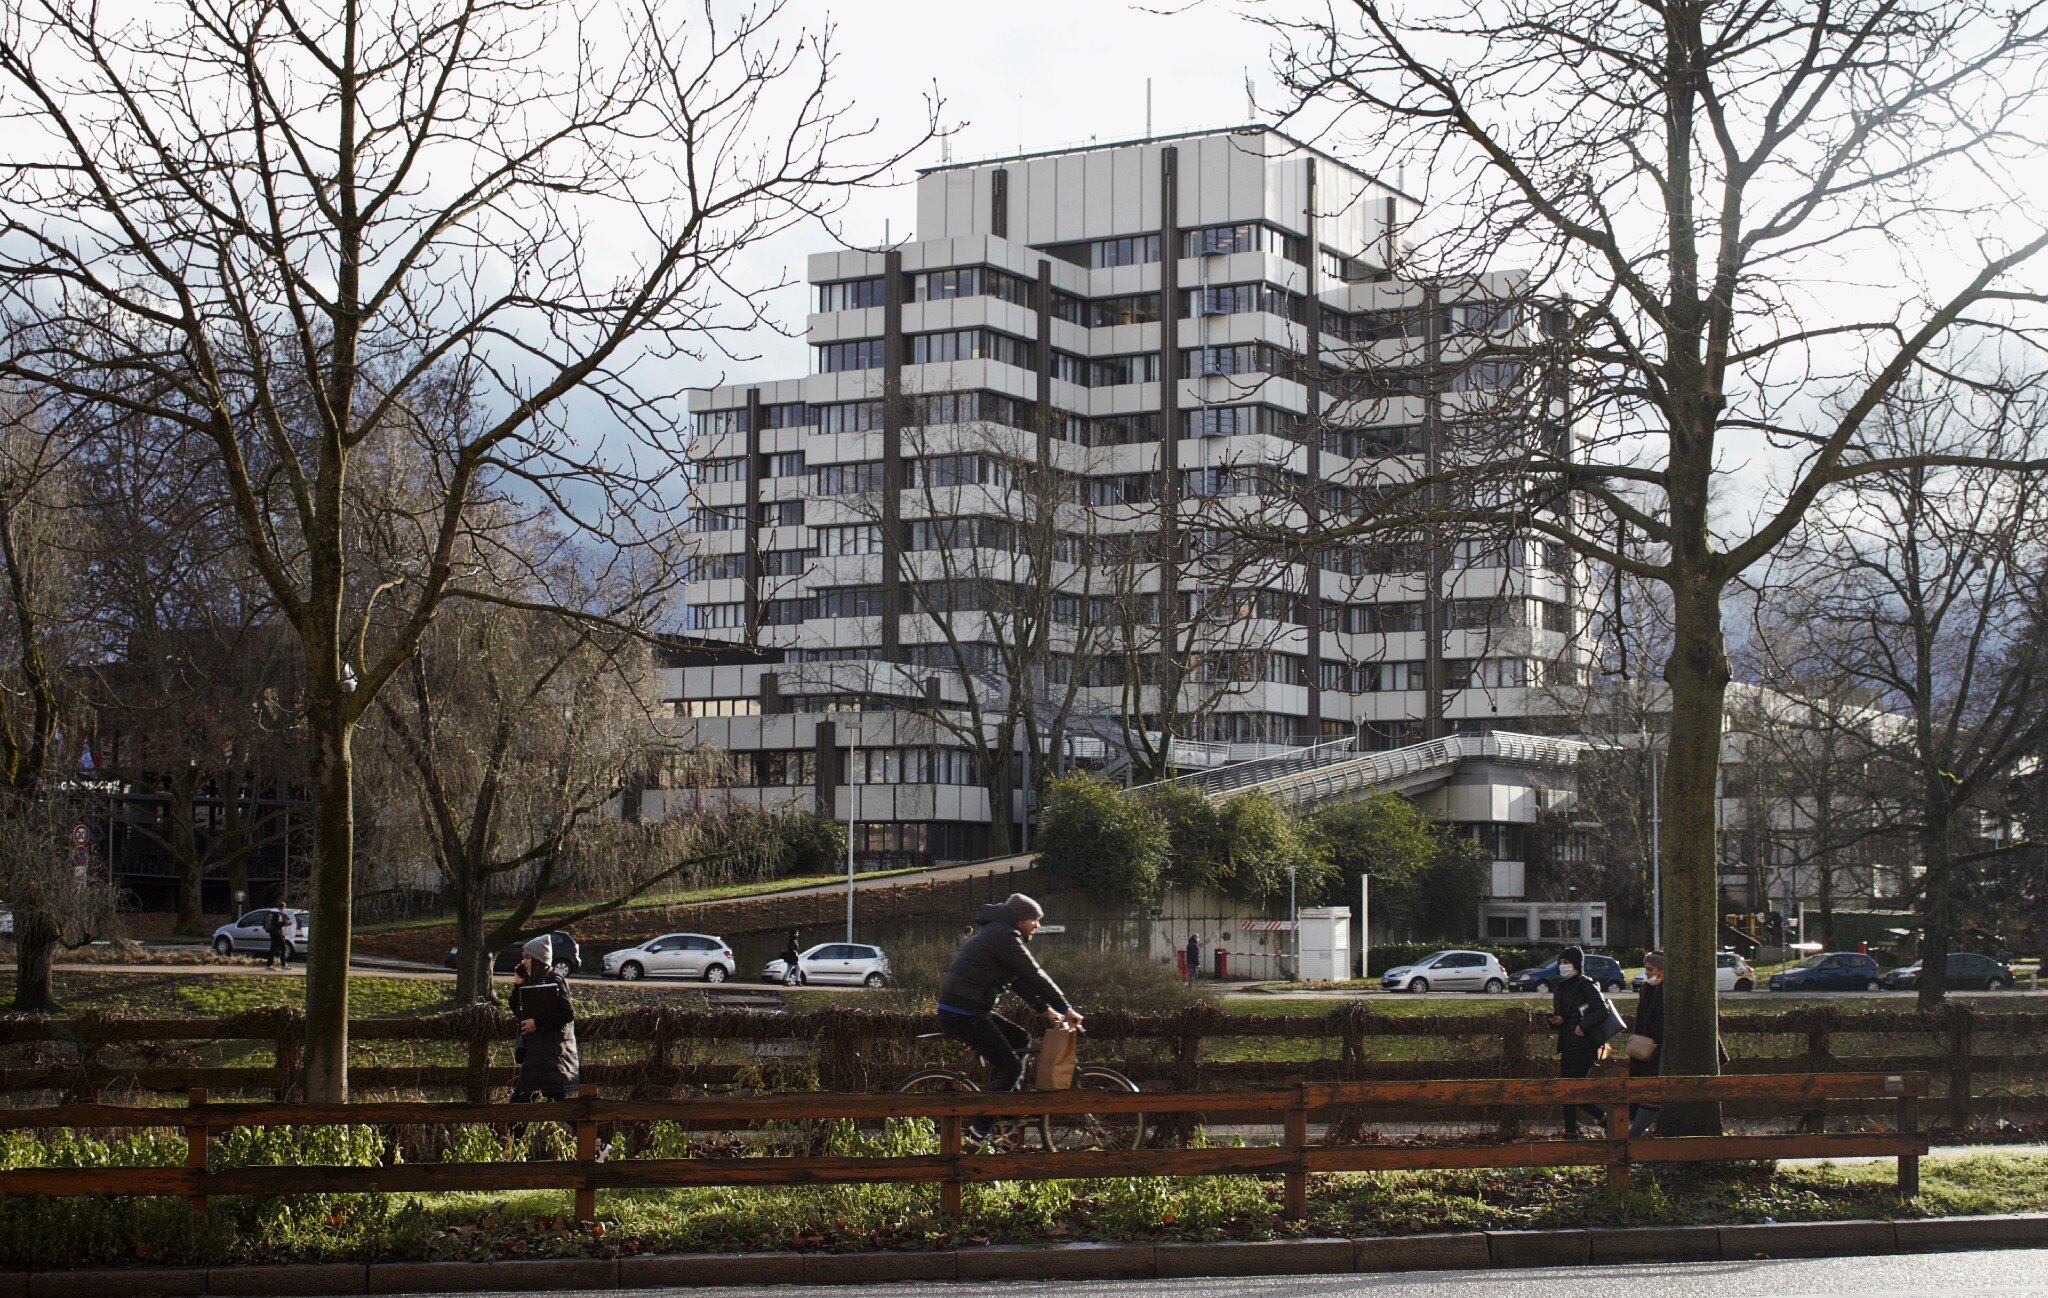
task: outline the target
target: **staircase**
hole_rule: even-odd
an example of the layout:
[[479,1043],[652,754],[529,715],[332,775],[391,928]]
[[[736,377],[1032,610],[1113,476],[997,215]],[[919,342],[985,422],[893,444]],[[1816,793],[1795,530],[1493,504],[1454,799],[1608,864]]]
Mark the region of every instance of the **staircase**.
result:
[[1498,732],[1485,735],[1454,735],[1386,751],[1359,753],[1351,738],[1318,745],[1285,755],[1247,762],[1139,788],[1157,788],[1168,784],[1197,789],[1213,801],[1255,790],[1288,807],[1304,807],[1377,793],[1402,791],[1444,780],[1466,761],[1489,761],[1524,767],[1570,770],[1589,745],[1576,740]]

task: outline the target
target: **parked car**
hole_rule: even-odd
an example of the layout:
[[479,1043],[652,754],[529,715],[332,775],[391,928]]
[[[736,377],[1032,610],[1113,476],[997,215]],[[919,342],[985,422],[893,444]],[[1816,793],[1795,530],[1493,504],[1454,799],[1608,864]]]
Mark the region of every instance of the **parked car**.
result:
[[[875,988],[883,987],[893,976],[885,953],[878,946],[843,943],[825,943],[813,947],[798,956],[799,980],[804,983],[859,985]],[[761,974],[763,981],[780,984],[786,981],[788,971],[785,961],[779,956],[764,964]]]
[[[2009,964],[1986,956],[1972,953],[1950,953],[1946,959],[1946,987],[1951,990],[2007,990],[2016,985],[2016,979]],[[1883,976],[1880,983],[1886,990],[1917,990],[1922,964],[1918,961],[1891,971]]]
[[1487,953],[1447,949],[1415,963],[1387,970],[1382,976],[1382,990],[1421,993],[1433,990],[1499,993],[1508,987],[1506,970],[1497,958]]
[[704,934],[676,933],[661,936],[632,947],[607,953],[602,960],[605,975],[632,982],[645,977],[669,977],[696,978],[713,984],[727,981],[736,967],[732,950],[722,938]]
[[1858,952],[1815,953],[1787,969],[1771,974],[1768,984],[1771,991],[1876,991],[1881,985],[1879,968],[1873,956]]
[[[552,966],[557,975],[566,978],[581,971],[580,945],[567,931],[555,930],[546,935],[551,939],[553,950]],[[493,973],[509,974],[518,964],[523,952],[524,943],[514,943],[499,951],[493,959],[491,966]],[[453,969],[457,967],[457,949],[451,947],[444,956],[443,967]]]
[[[1735,952],[1724,950],[1717,954],[1717,992],[1749,992],[1755,989],[1755,971],[1744,958]],[[1643,971],[1637,969],[1630,979],[1630,987],[1639,994],[1647,982]]]
[[[267,922],[277,908],[265,907],[248,912],[239,919],[216,928],[211,944],[214,951],[223,956],[240,953],[268,956],[271,945]],[[295,910],[287,909],[286,913],[292,920],[284,936],[294,955],[304,958],[309,938],[309,912],[301,909]]]
[[[1548,993],[1554,990],[1560,980],[1557,961],[1554,957],[1550,962],[1544,965],[1517,971],[1510,977],[1508,986],[1511,991]],[[1605,955],[1587,954],[1583,973],[1604,991],[1617,993],[1626,986],[1625,972],[1619,962],[1613,958]]]
[[0,936],[12,936],[15,930],[14,916],[11,908],[0,906]]

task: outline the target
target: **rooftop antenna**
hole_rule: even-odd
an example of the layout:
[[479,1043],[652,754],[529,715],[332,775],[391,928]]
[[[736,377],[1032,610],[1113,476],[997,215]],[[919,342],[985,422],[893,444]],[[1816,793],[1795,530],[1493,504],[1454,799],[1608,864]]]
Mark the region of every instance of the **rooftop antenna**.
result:
[[885,249],[893,246],[891,234],[891,222],[890,218],[885,218],[885,228],[884,241],[883,245]]
[[942,128],[938,131],[940,142],[942,163],[951,164],[953,157],[950,129]]
[[1145,136],[1148,140],[1153,137],[1152,88],[1152,78],[1148,77],[1146,81],[1145,102]]
[[1253,84],[1247,64],[1244,68],[1244,85],[1246,97],[1247,113],[1246,120],[1248,124],[1255,123],[1258,118],[1258,113]]

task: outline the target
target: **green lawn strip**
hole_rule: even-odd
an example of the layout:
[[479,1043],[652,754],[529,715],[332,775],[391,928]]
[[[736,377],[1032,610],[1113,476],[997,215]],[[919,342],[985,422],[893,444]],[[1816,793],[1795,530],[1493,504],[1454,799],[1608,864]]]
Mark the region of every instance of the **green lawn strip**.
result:
[[[572,1223],[569,1191],[216,1199],[204,1214],[173,1198],[57,1199],[14,1195],[0,1202],[0,1266],[465,1259],[793,1249],[846,1251],[1090,1240],[1184,1241],[1404,1234],[1458,1230],[1804,1221],[2048,1211],[2048,1155],[2031,1152],[1924,1160],[1919,1198],[1901,1199],[1890,1163],[1782,1167],[1759,1164],[1639,1169],[1639,1187],[1622,1196],[1605,1191],[1599,1169],[1341,1174],[1313,1177],[1309,1218],[1297,1223],[1282,1218],[1279,1180],[1237,1177],[989,1184],[965,1186],[961,1221],[944,1218],[934,1186],[733,1187],[600,1193],[598,1228]],[[368,1128],[316,1133],[236,1132],[215,1145],[214,1165],[367,1163],[377,1157],[379,1136]],[[113,1147],[71,1135],[48,1143],[20,1133],[0,1143],[0,1160],[9,1165],[177,1165],[184,1146],[177,1135],[128,1138]],[[887,1133],[826,1132],[826,1146],[836,1153],[927,1153],[931,1134],[902,1123]],[[458,1137],[464,1159],[501,1158],[501,1135],[478,1127]],[[673,1133],[648,1156],[678,1154]]]
[[[786,877],[779,879],[705,887],[653,891],[633,899],[622,911],[757,897],[844,883],[844,873]],[[353,931],[359,934],[385,933],[451,925],[452,917],[445,915],[354,926]],[[527,924],[529,928],[557,916],[571,914],[589,904],[585,901],[568,901],[541,906]],[[859,873],[857,879],[863,881],[928,872],[932,867],[920,866]],[[486,923],[494,923],[510,916],[510,909],[487,912]]]

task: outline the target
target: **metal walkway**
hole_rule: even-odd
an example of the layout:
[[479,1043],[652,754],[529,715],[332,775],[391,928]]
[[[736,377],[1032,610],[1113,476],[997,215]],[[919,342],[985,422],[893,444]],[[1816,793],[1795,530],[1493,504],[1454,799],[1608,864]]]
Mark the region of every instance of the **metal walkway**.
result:
[[1132,790],[1175,785],[1199,790],[1209,799],[1218,800],[1257,789],[1284,806],[1302,807],[1380,792],[1399,792],[1448,778],[1463,762],[1484,761],[1568,771],[1591,745],[1579,740],[1498,732],[1484,735],[1455,735],[1385,751],[1358,753],[1352,739],[1339,740],[1284,755],[1203,772]]

